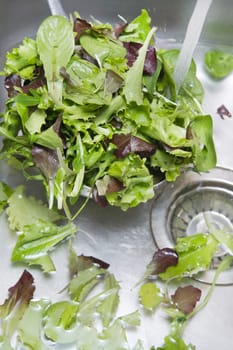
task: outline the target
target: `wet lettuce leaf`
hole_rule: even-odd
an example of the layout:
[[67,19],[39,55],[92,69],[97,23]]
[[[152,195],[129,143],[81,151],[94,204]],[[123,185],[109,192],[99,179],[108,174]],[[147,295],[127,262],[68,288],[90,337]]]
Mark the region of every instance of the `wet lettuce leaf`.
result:
[[205,67],[207,71],[210,75],[211,76],[216,79],[222,79],[228,76],[233,70],[233,55],[219,50],[210,50],[205,54],[204,61]]
[[56,102],[60,103],[62,100],[62,86],[63,79],[60,74],[60,70],[63,66],[65,67],[69,61],[73,53],[74,49],[74,37],[73,33],[72,24],[68,21],[62,16],[55,15],[57,16],[51,16],[45,19],[40,26],[37,33],[36,42],[37,47],[40,58],[43,64],[44,69],[48,87],[48,91]]
[[13,337],[17,329],[19,322],[23,316],[27,308],[29,303],[33,297],[35,288],[34,283],[34,278],[26,269],[22,274],[16,284],[9,288],[8,292],[8,297],[2,305],[0,305],[1,332],[0,339],[0,347],[3,349],[14,349],[12,342]]
[[17,48],[13,48],[11,52],[7,52],[6,56],[6,60],[4,68],[0,75],[4,75],[9,76],[13,74],[17,74],[24,79],[32,79],[35,73],[34,73],[36,66],[40,66],[41,64],[38,53],[35,40],[31,38],[25,38],[22,42]]
[[214,239],[212,235],[204,234],[198,234],[188,237],[178,238],[177,243],[174,248],[177,253],[179,257],[178,264],[175,266],[169,266],[165,272],[159,273],[159,277],[163,280],[180,279],[185,276],[193,276],[199,272],[207,270],[210,266],[213,257],[217,250],[218,246],[218,242]]

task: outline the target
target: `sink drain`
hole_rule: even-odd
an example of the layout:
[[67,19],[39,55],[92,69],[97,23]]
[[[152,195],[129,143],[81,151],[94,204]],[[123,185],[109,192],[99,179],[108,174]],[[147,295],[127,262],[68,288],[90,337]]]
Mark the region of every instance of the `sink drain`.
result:
[[[171,247],[176,243],[177,238],[198,233],[208,233],[210,228],[225,230],[233,235],[233,171],[231,170],[218,167],[210,172],[201,175],[190,171],[188,171],[179,177],[176,183],[168,183],[159,198],[154,200],[151,208],[150,223],[153,236],[156,244],[158,248]],[[226,254],[223,249],[219,249],[214,258],[211,267],[209,271],[202,274],[197,280],[207,283],[211,283],[213,279],[216,268]],[[218,281],[218,285],[226,285],[233,284],[233,269],[229,269],[220,275]]]

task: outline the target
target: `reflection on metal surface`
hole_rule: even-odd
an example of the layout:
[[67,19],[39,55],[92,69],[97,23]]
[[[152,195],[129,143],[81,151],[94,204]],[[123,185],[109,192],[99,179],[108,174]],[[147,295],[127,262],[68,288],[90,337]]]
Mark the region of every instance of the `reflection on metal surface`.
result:
[[[198,233],[208,233],[210,228],[224,230],[233,234],[233,170],[221,168],[217,168],[206,174],[199,175],[189,170],[181,176],[175,184],[168,184],[159,199],[159,203],[155,200],[152,205],[150,221],[152,232],[157,246],[161,248],[174,245],[177,238]],[[200,282],[211,283],[214,274],[214,270],[226,254],[223,249],[219,249],[214,258],[212,263],[211,270],[197,277]],[[218,285],[226,285],[233,284],[233,268],[222,274],[219,279]]]

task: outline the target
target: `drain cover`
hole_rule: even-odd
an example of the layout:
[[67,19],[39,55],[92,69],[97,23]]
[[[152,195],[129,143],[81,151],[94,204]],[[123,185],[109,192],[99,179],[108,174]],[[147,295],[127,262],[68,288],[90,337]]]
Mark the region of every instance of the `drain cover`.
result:
[[[159,198],[154,200],[151,208],[150,223],[153,236],[156,244],[158,248],[171,247],[176,243],[177,238],[198,233],[208,233],[209,229],[209,225],[215,229],[226,229],[228,233],[233,233],[233,170],[217,167],[216,169],[204,174],[197,174],[190,170],[181,175],[175,183],[168,183],[164,188]],[[211,283],[213,279],[216,268],[226,254],[224,250],[219,249],[214,258],[212,264],[210,271],[203,273],[198,279],[200,282]],[[233,284],[233,268],[221,273],[218,279],[218,285],[224,285]]]

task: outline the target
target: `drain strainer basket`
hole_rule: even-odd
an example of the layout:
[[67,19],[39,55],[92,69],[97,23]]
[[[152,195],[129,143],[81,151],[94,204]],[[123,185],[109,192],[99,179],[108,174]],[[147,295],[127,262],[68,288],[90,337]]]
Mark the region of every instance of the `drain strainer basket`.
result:
[[[219,167],[218,167],[207,173],[199,174],[189,170],[182,174],[175,183],[167,183],[159,197],[154,200],[152,204],[150,216],[150,224],[153,237],[158,248],[173,247],[176,242],[177,238],[198,233],[208,233],[209,229],[208,223],[215,229],[225,230],[233,235],[233,170]],[[220,249],[216,254],[213,260],[210,270],[198,276],[198,280],[205,283],[212,283],[216,268],[226,254],[225,251]],[[233,267],[226,271],[222,272],[218,279],[217,285],[233,285]]]

